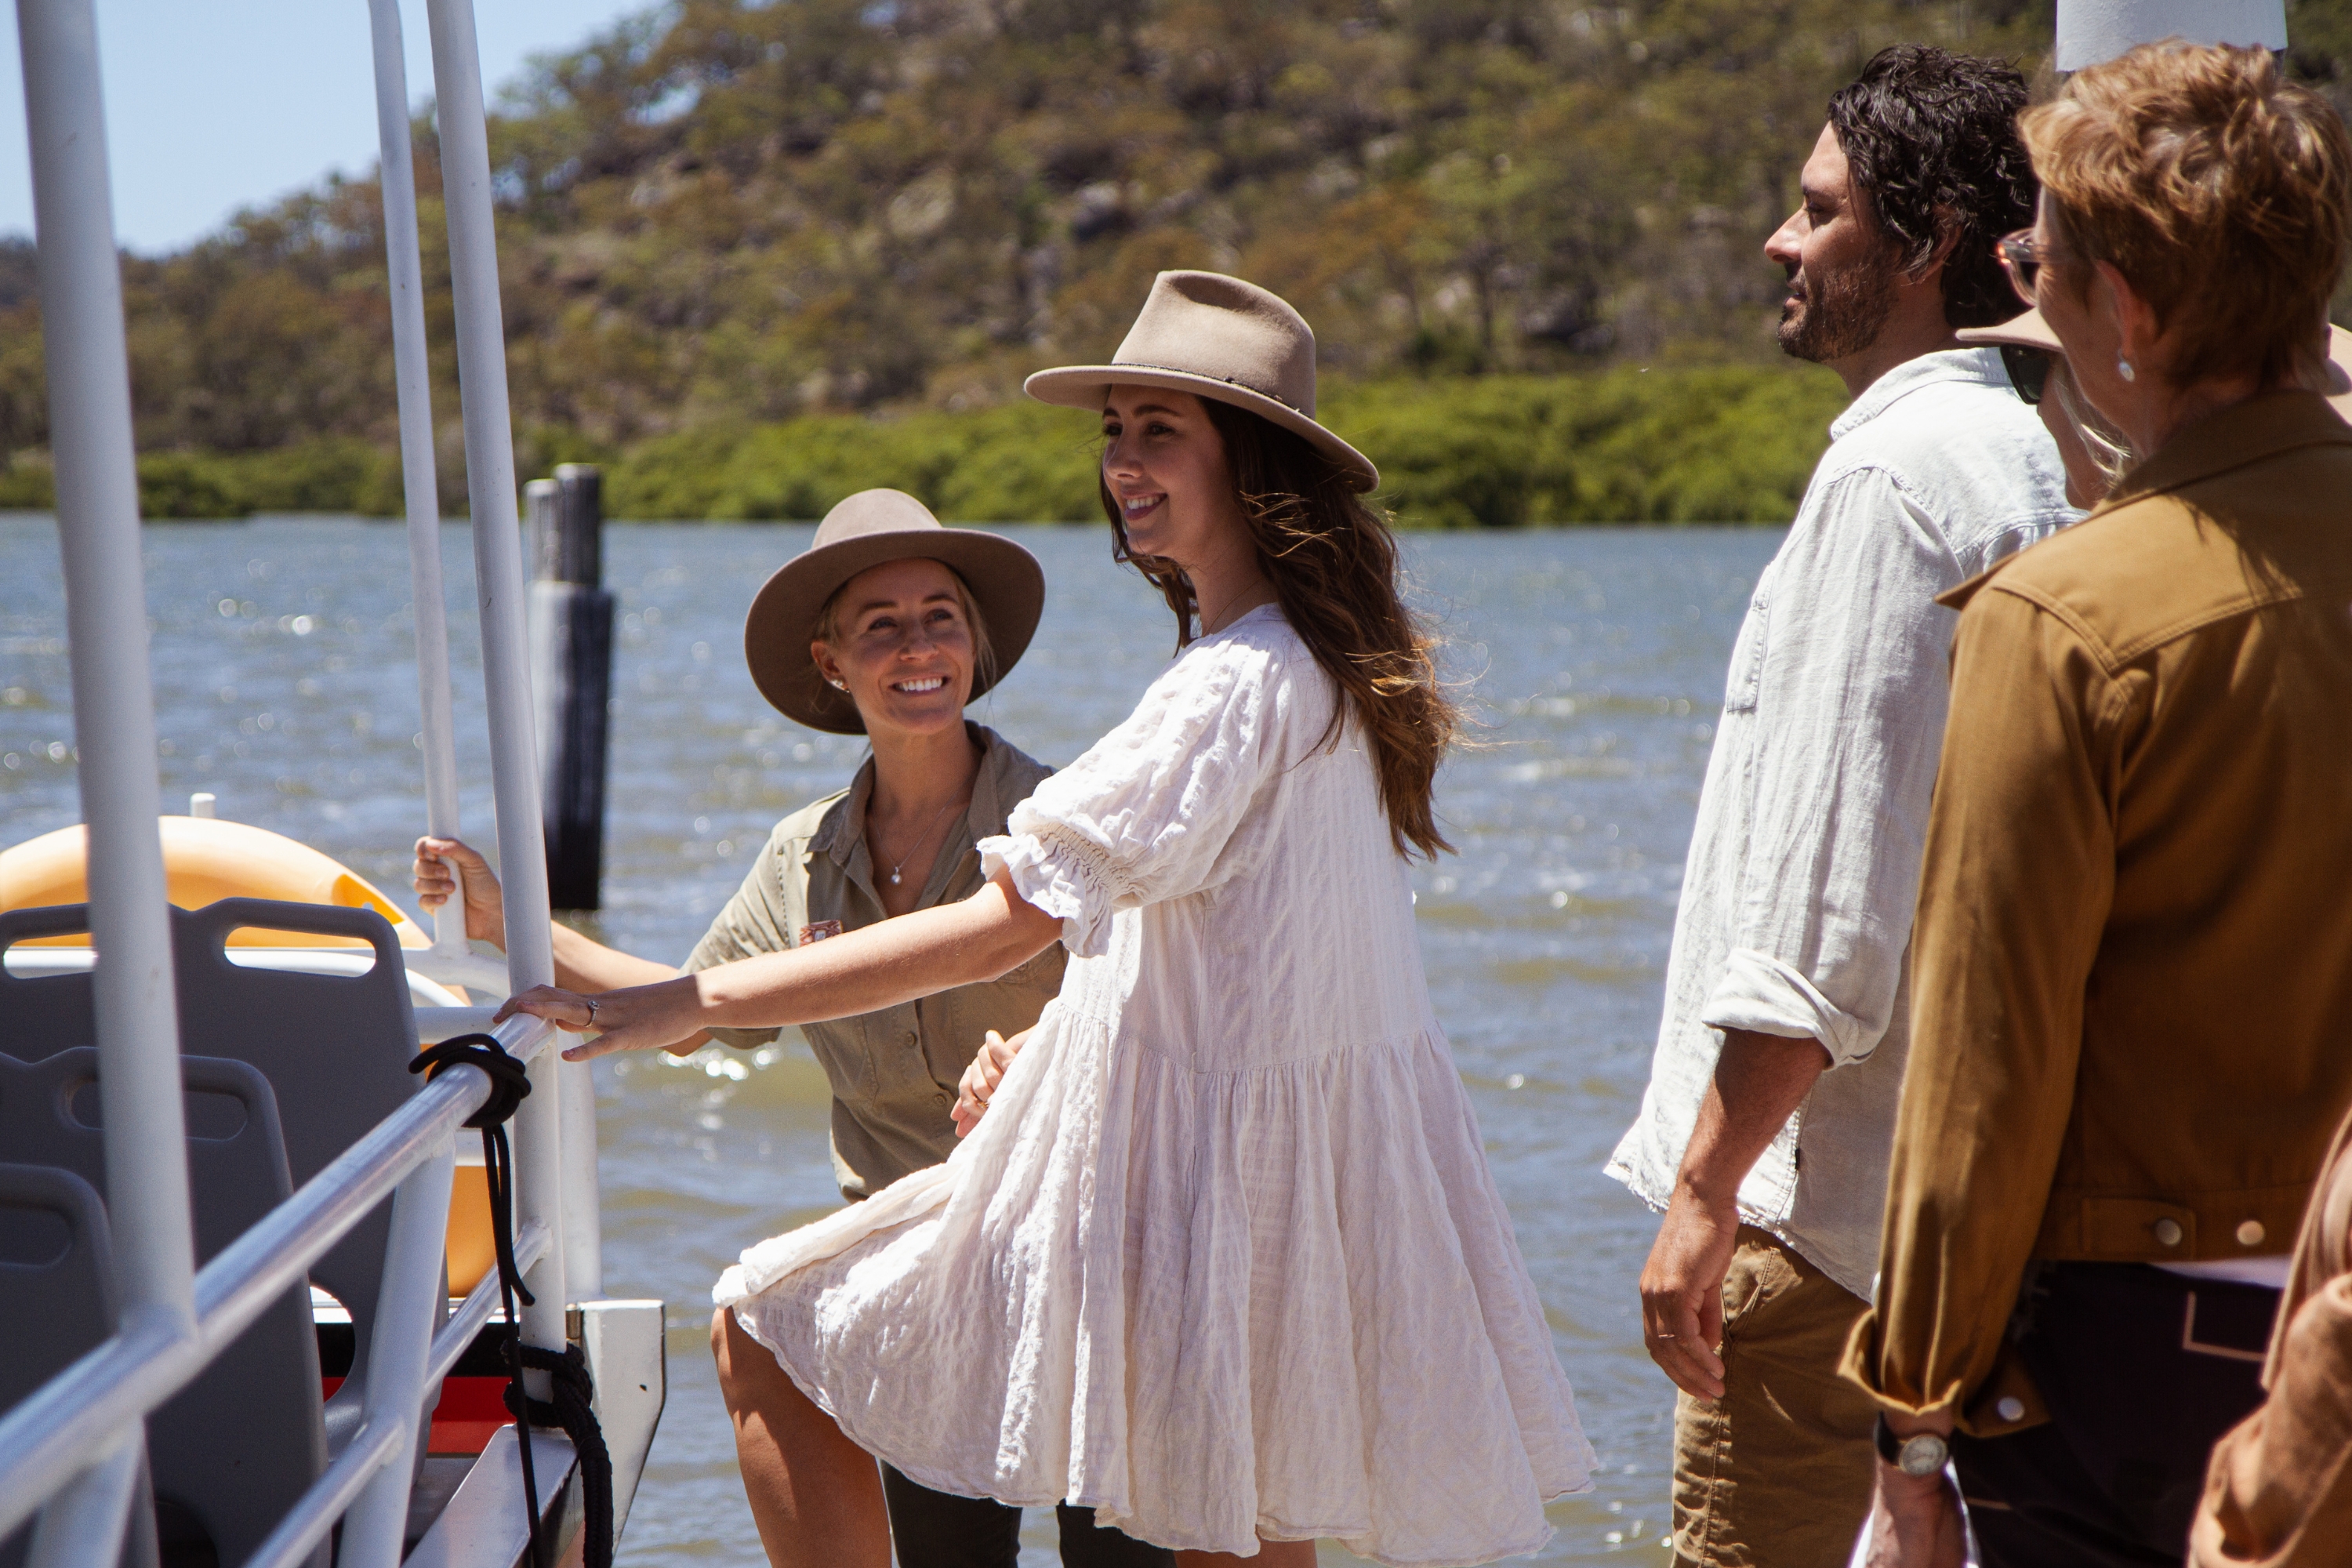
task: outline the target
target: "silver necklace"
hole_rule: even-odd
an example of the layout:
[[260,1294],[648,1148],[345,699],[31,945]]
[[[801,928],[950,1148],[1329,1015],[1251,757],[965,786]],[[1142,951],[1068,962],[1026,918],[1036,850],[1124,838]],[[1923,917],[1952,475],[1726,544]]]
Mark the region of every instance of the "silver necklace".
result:
[[952,801],[935,816],[914,843],[891,868],[887,879],[894,887],[901,883],[901,870],[904,865],[921,847],[949,814],[960,805],[968,805],[968,801],[961,803]]
[[[1221,608],[1220,615],[1228,610],[1252,589],[1264,584],[1265,579],[1262,576],[1231,595]],[[1210,630],[1210,617],[1200,616],[1201,635],[1204,637],[1214,635]],[[1196,615],[1199,615],[1197,592],[1195,595]]]

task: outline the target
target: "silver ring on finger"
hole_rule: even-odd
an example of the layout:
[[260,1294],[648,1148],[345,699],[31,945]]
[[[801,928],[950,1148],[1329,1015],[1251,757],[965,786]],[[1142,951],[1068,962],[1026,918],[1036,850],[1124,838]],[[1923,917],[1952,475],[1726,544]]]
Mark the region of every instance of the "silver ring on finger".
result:
[[593,997],[584,998],[588,1014],[587,1027],[593,1029],[596,1026],[596,1017],[599,1005],[599,1000]]
[[1653,1336],[1660,1341],[1675,1341],[1677,1336],[1671,1333],[1660,1332]]

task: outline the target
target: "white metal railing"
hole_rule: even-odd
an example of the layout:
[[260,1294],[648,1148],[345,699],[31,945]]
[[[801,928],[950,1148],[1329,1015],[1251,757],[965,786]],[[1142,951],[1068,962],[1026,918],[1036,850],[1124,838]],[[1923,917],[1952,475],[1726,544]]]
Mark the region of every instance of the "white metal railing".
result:
[[[165,871],[155,826],[161,807],[126,347],[92,0],[17,0],[73,694],[85,818],[109,1212],[122,1308],[115,1334],[0,1417],[0,1537],[33,1518],[35,1568],[83,1568],[115,1557],[144,1461],[143,1417],[186,1384],[361,1218],[392,1194],[394,1218],[358,1431],[250,1561],[259,1568],[299,1563],[343,1519],[340,1562],[372,1568],[396,1564],[425,1394],[488,1319],[498,1288],[493,1275],[444,1323],[440,1270],[457,1129],[485,1100],[489,1081],[470,1067],[447,1070],[203,1268],[194,1267]],[[509,877],[506,982],[517,989],[552,979],[544,854],[523,625],[523,591],[485,121],[472,0],[429,0],[500,857]],[[371,0],[396,368],[427,757],[427,827],[455,833],[457,796],[406,90],[397,0]],[[584,1067],[562,1068],[549,1025],[519,1017],[497,1031],[534,1083],[515,1119],[517,1260],[536,1300],[518,1325],[524,1343],[560,1350],[566,1302],[598,1287],[593,1087]],[[430,972],[479,984],[496,967],[465,951],[461,906],[443,917]]]
[[[193,1279],[194,1331],[179,1335],[153,1319],[125,1319],[119,1331],[0,1418],[0,1536],[16,1528],[73,1480],[107,1458],[119,1436],[184,1386],[387,1194],[395,1194],[394,1226],[372,1352],[362,1428],[268,1543],[284,1557],[253,1560],[294,1562],[342,1514],[319,1501],[335,1492],[348,1504],[373,1476],[388,1475],[404,1511],[411,1445],[432,1378],[453,1363],[496,1300],[497,1276],[485,1278],[457,1313],[439,1323],[439,1274],[454,1154],[454,1133],[488,1095],[489,1079],[476,1068],[446,1070],[214,1258]],[[541,1057],[557,1031],[539,1020],[518,1016],[496,1031],[511,1054],[527,1060]],[[525,1226],[518,1238],[518,1263],[548,1247],[542,1223]],[[342,1561],[365,1545],[368,1531],[347,1531]],[[306,1540],[288,1535],[288,1526],[318,1524]],[[400,1518],[387,1536],[396,1562]],[[102,1549],[71,1561],[105,1561]]]

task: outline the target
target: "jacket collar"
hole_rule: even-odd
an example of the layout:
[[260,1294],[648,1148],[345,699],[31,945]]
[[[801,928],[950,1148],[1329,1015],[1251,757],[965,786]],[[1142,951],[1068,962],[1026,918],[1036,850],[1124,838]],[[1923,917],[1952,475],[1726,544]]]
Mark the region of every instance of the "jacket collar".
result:
[[1996,348],[1969,348],[1934,352],[1908,360],[1886,372],[1864,389],[1830,426],[1831,438],[1839,439],[1881,415],[1904,397],[1928,385],[1948,383],[1981,384],[2008,389],[2011,384]]
[[[2187,487],[2302,447],[2332,444],[2352,445],[2352,428],[2324,395],[2305,391],[2284,390],[2262,394],[2194,421],[2179,431],[2164,447],[2129,470],[2085,520],[2099,517],[2123,506]],[[1938,604],[1956,610],[1962,608],[1986,583],[2026,552],[2019,552],[1936,598]]]
[[2091,515],[2095,517],[2122,505],[2191,485],[2296,447],[2326,444],[2352,444],[2352,428],[2321,395],[2297,389],[2261,394],[2183,426],[2163,447],[2128,471]]

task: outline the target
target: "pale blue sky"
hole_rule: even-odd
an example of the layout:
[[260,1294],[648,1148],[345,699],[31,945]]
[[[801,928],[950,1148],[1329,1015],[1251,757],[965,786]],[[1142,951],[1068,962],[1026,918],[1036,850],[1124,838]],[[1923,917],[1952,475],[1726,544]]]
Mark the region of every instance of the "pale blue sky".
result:
[[[366,0],[97,0],[118,237],[142,255],[173,250],[215,229],[239,207],[259,205],[339,169],[354,174],[374,165],[377,146]],[[476,0],[484,78],[491,93],[519,75],[530,56],[570,48],[622,16],[651,9],[656,0]],[[33,222],[16,29],[0,25],[0,234],[30,235]],[[413,100],[431,96],[430,54],[423,0],[402,0],[408,81]]]

